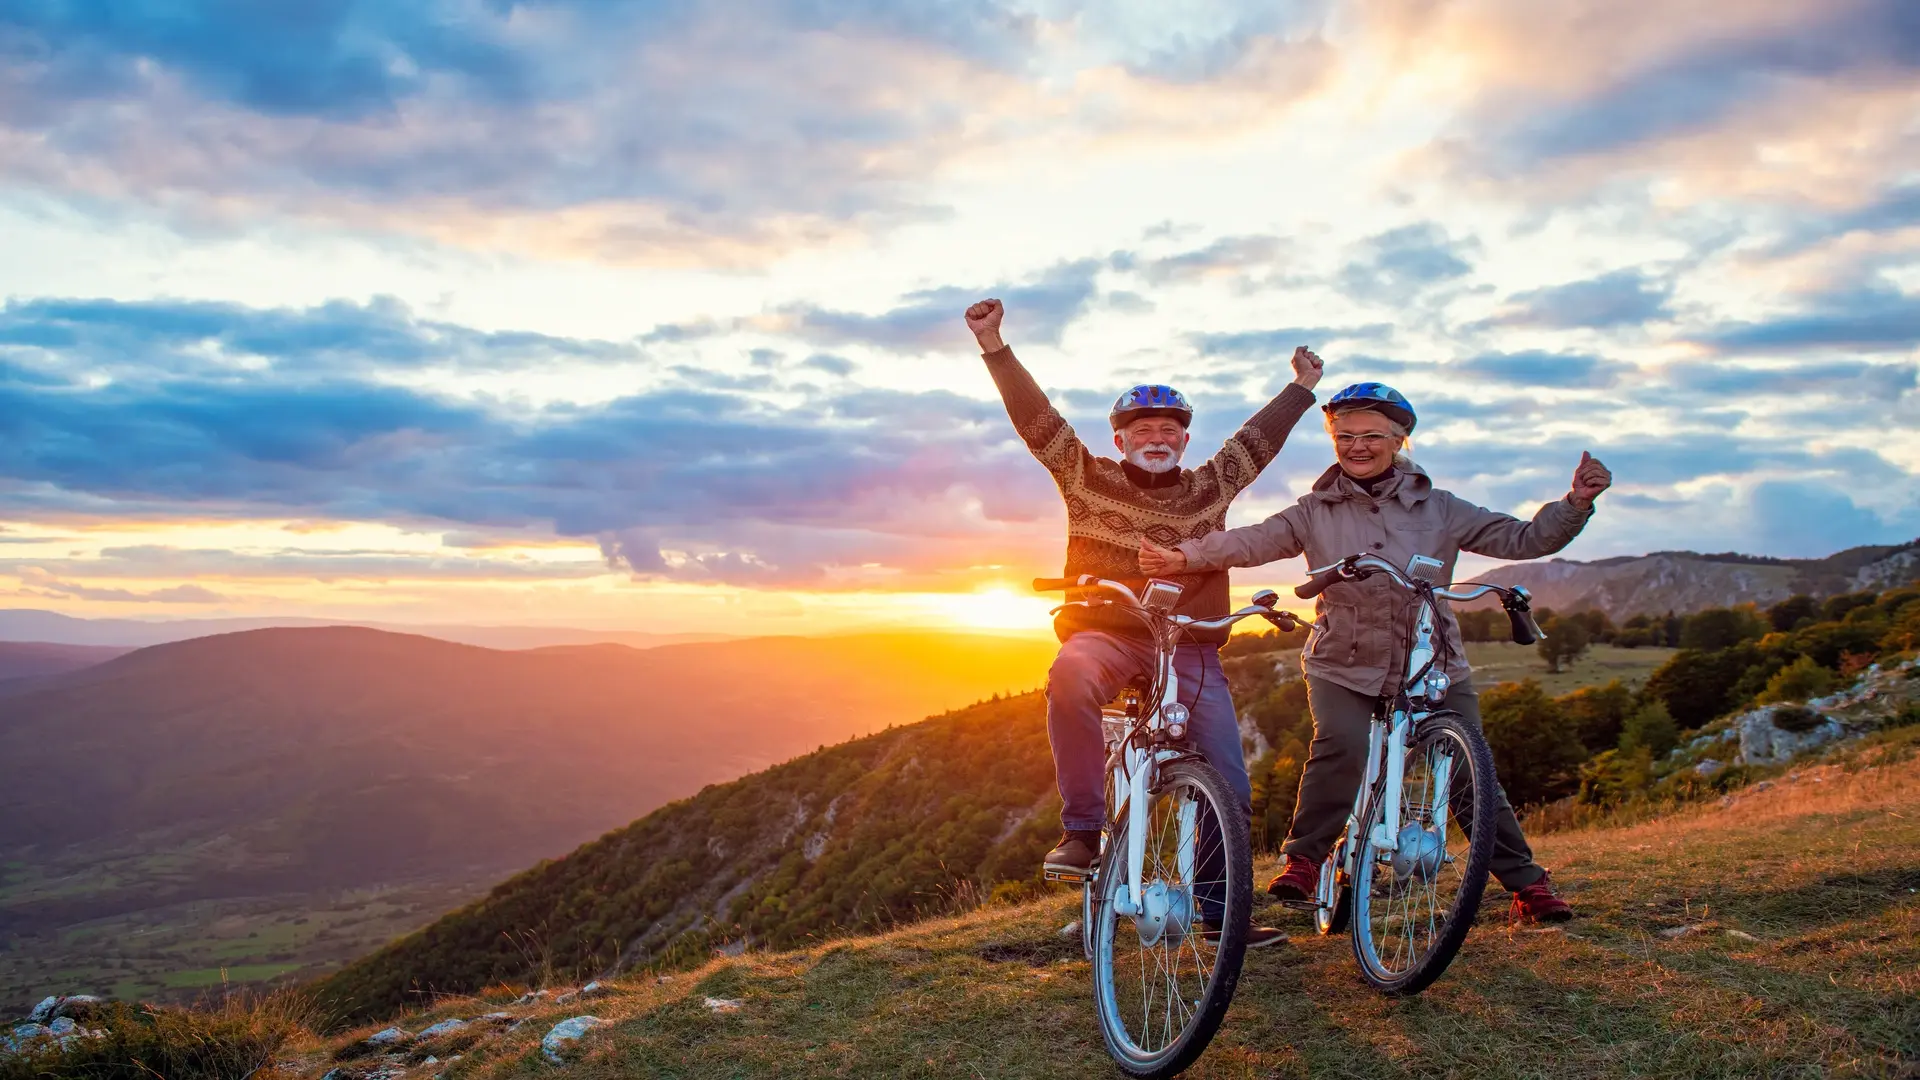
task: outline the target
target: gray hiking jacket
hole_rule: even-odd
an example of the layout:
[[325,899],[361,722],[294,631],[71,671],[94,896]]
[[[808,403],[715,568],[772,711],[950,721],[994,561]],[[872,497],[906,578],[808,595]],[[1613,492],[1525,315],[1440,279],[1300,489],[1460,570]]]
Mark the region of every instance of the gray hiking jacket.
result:
[[[1450,580],[1461,550],[1506,560],[1538,559],[1562,551],[1583,528],[1593,512],[1576,509],[1568,497],[1543,505],[1530,522],[1481,507],[1435,487],[1420,467],[1407,462],[1376,496],[1370,496],[1334,465],[1293,505],[1257,524],[1219,532],[1177,545],[1189,560],[1189,571],[1249,567],[1304,554],[1309,567],[1318,568],[1353,554],[1375,554],[1403,570],[1415,553],[1441,561],[1443,580]],[[1375,696],[1401,679],[1414,612],[1411,594],[1382,576],[1363,581],[1335,583],[1317,598],[1315,617],[1301,661],[1305,673]],[[1458,681],[1470,675],[1456,619],[1443,601],[1439,618],[1448,675]]]

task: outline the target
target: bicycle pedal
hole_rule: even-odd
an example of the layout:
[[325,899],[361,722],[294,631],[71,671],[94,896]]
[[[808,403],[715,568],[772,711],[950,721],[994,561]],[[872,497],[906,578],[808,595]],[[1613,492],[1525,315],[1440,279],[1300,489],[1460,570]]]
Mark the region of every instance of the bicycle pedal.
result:
[[1049,867],[1043,869],[1043,878],[1047,881],[1059,882],[1071,885],[1084,885],[1091,881],[1093,875],[1091,870],[1083,873]]

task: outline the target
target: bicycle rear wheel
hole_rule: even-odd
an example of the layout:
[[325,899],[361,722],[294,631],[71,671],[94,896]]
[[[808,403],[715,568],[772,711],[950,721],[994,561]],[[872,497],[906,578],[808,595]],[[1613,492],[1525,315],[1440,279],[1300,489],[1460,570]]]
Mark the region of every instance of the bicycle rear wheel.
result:
[[1168,763],[1160,772],[1160,788],[1146,808],[1142,914],[1130,917],[1115,914],[1129,897],[1128,826],[1123,820],[1111,839],[1089,910],[1098,920],[1093,939],[1093,977],[1096,1008],[1107,1048],[1123,1072],[1134,1077],[1170,1077],[1182,1071],[1200,1055],[1222,1022],[1238,983],[1246,945],[1252,898],[1249,822],[1219,772],[1196,759]]
[[1363,844],[1351,890],[1353,949],[1366,980],[1387,994],[1406,995],[1422,991],[1444,972],[1462,944],[1478,910],[1493,850],[1496,783],[1491,753],[1479,731],[1454,712],[1440,712],[1420,719],[1406,757],[1397,850],[1381,851],[1370,840],[1384,815],[1384,799],[1373,798],[1360,839]]

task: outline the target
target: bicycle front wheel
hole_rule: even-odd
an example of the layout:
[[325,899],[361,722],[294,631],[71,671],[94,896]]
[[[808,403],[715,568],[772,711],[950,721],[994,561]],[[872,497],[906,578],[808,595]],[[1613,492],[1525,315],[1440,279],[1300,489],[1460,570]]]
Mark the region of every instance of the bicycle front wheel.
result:
[[1376,795],[1368,812],[1351,895],[1353,949],[1366,980],[1380,991],[1395,995],[1419,993],[1444,973],[1469,931],[1482,898],[1493,848],[1496,781],[1491,753],[1481,733],[1456,713],[1441,712],[1421,718],[1407,753],[1395,850],[1377,849],[1371,839],[1384,817],[1384,799]]
[[1097,913],[1092,959],[1096,1009],[1108,1049],[1124,1073],[1136,1077],[1170,1077],[1182,1071],[1200,1055],[1222,1022],[1238,983],[1246,945],[1252,899],[1249,821],[1221,775],[1199,760],[1181,760],[1162,768],[1160,789],[1147,803],[1144,855],[1140,869],[1142,892],[1136,915],[1117,914],[1131,906],[1131,874],[1127,873],[1128,823],[1117,827],[1098,878],[1090,913]]

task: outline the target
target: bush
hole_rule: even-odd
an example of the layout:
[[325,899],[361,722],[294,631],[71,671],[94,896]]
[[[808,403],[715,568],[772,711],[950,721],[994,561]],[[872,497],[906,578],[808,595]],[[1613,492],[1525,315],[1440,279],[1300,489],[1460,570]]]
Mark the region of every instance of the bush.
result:
[[1804,702],[1830,693],[1833,687],[1834,677],[1832,672],[1820,666],[1810,657],[1804,655],[1778,671],[1769,679],[1759,697],[1762,703],[1795,701]]
[[1804,594],[1796,594],[1766,609],[1766,615],[1773,628],[1777,631],[1791,631],[1804,621],[1812,620],[1818,615],[1820,608],[1819,602],[1811,596]]
[[1726,649],[1745,641],[1759,638],[1771,626],[1759,618],[1750,607],[1736,608],[1709,608],[1684,619],[1678,641],[1681,647],[1708,651]]
[[1605,686],[1579,689],[1556,699],[1556,704],[1579,740],[1593,754],[1611,749],[1617,745],[1624,722],[1634,708],[1633,692],[1617,678]]
[[1583,804],[1606,808],[1616,807],[1646,790],[1651,783],[1651,753],[1641,746],[1633,751],[1608,750],[1596,756],[1581,767],[1578,801]]
[[91,1080],[150,1080],[155,1076],[176,1080],[238,1080],[270,1074],[282,1047],[305,1029],[306,1001],[283,993],[257,1000],[239,995],[212,1009],[185,1009],[112,1003],[84,1025],[105,1032],[101,1038],[71,1040],[64,1048],[45,1041],[23,1052],[0,1056],[0,1080],[41,1080],[48,1077],[85,1077]]
[[1826,721],[1824,716],[1802,705],[1788,705],[1773,709],[1770,717],[1774,726],[1783,731],[1799,734],[1814,730]]
[[1479,695],[1485,736],[1492,749],[1498,777],[1515,806],[1540,802],[1571,794],[1578,786],[1577,767],[1587,754],[1558,708],[1534,679],[1518,683],[1503,683]]
[[1764,657],[1754,643],[1743,643],[1729,649],[1708,652],[1683,648],[1651,675],[1644,689],[1644,696],[1664,704],[1674,720],[1684,728],[1698,728],[1735,708],[1743,699],[1736,697],[1735,691],[1748,669],[1764,662]]
[[1678,744],[1679,727],[1662,702],[1652,701],[1638,710],[1624,722],[1618,748],[1623,755],[1643,751],[1652,756],[1664,756]]

